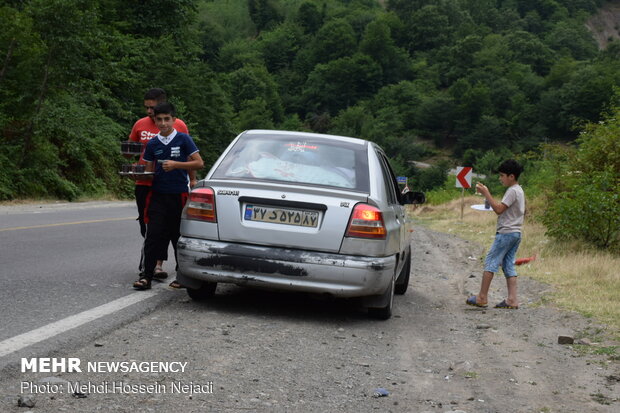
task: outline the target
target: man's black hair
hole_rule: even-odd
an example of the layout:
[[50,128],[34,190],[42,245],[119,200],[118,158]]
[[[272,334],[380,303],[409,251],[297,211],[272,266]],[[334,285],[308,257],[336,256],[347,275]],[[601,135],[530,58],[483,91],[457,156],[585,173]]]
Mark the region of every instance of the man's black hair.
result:
[[157,104],[153,110],[156,117],[159,114],[168,114],[172,116],[172,117],[176,117],[176,112],[175,108],[173,104],[168,102],[162,102]]
[[158,102],[163,102],[167,101],[167,95],[164,89],[158,88],[152,88],[146,92],[145,97],[144,95],[144,100],[155,100]]
[[523,171],[523,167],[514,159],[510,159],[503,162],[498,168],[498,172],[503,173],[507,175],[513,174],[515,176],[515,180],[518,180],[520,175]]

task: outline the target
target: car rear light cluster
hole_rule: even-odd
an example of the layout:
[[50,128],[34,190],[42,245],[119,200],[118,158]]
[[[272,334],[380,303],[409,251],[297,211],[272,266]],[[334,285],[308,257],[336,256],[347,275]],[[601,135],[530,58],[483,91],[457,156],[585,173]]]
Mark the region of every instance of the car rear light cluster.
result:
[[353,211],[346,234],[347,237],[354,237],[378,239],[385,239],[386,235],[386,230],[381,211],[376,207],[366,204],[357,204]]
[[210,188],[199,188],[190,192],[188,202],[187,211],[186,209],[187,218],[192,219],[210,222],[217,222],[216,213],[214,191]]

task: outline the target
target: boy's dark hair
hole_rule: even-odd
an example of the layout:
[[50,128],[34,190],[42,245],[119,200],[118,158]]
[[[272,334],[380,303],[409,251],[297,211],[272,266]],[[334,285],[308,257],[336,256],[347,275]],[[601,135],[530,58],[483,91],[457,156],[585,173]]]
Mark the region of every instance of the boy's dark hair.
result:
[[167,101],[167,95],[164,89],[158,88],[152,88],[146,92],[145,97],[144,95],[144,100],[155,100],[158,102],[163,102]]
[[515,180],[518,180],[520,175],[523,171],[523,167],[514,159],[510,159],[505,161],[499,166],[498,171],[507,175],[513,174],[515,176]]
[[175,108],[173,104],[168,102],[161,102],[157,104],[153,110],[156,117],[159,114],[168,114],[172,116],[172,117],[176,117],[176,112]]

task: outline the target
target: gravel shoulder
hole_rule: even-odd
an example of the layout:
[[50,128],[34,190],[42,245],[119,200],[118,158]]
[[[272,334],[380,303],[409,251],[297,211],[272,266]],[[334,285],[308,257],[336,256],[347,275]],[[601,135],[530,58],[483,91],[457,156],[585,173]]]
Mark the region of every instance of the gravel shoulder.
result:
[[[465,297],[479,288],[482,248],[470,242],[414,225],[411,285],[405,295],[396,297],[394,317],[387,321],[370,320],[353,302],[220,286],[214,299],[200,304],[189,300],[183,291],[170,303],[125,326],[82,347],[64,349],[51,357],[79,357],[83,363],[105,361],[163,361],[188,362],[184,372],[152,373],[137,372],[115,373],[93,372],[49,374],[8,371],[0,380],[0,412],[101,412],[220,412],[224,411],[305,412],[507,412],[617,412],[620,395],[620,363],[599,355],[580,356],[573,347],[557,344],[558,335],[597,331],[598,325],[585,318],[538,304],[549,288],[522,276],[519,281],[521,306],[520,310],[478,309],[464,305]],[[152,391],[129,393],[93,388],[80,397],[71,394],[68,385],[77,383],[112,386],[116,384],[153,386]],[[33,395],[34,408],[17,407],[17,396],[27,399],[27,392],[20,394],[21,382],[39,385],[56,383],[63,391],[53,395],[48,392]],[[501,301],[506,287],[502,275],[492,285],[491,302]],[[388,397],[373,397],[379,387],[389,391]],[[190,386],[194,393],[172,386]]]

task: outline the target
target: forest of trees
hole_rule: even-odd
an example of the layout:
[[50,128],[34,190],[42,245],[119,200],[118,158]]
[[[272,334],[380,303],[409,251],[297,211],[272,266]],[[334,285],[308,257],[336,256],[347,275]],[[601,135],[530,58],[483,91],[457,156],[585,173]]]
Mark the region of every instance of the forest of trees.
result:
[[55,197],[67,199],[111,193],[126,196],[132,184],[117,177],[121,162],[119,143],[126,139],[134,121],[143,116],[142,97],[151,86],[165,88],[201,150],[208,167],[238,132],[252,128],[273,128],[348,135],[373,140],[385,148],[399,174],[415,177],[416,189],[428,189],[443,183],[444,177],[435,170],[417,170],[407,161],[449,157],[465,165],[478,165],[499,156],[537,151],[542,143],[575,141],[584,125],[598,122],[619,107],[617,88],[620,83],[620,41],[612,42],[601,51],[583,23],[603,5],[603,0],[77,0],[4,0],[0,6],[0,165],[0,199]]

